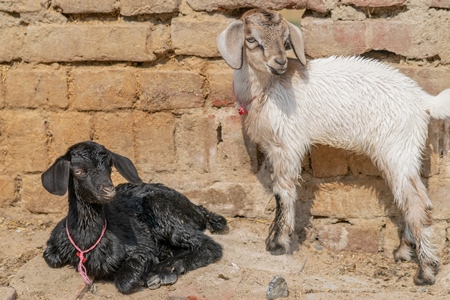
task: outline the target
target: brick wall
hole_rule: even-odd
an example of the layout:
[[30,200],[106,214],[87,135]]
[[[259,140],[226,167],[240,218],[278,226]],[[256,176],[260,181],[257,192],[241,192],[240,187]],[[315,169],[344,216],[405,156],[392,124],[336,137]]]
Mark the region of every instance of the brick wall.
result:
[[[301,25],[305,36],[307,54],[310,59],[332,55],[360,55],[379,59],[399,68],[429,92],[435,94],[450,86],[450,0],[270,0],[210,0],[97,0],[6,0],[0,2],[0,191],[0,207],[16,206],[37,213],[61,212],[66,209],[65,197],[50,196],[40,185],[40,174],[73,143],[92,139],[133,160],[144,180],[165,183],[185,193],[195,202],[228,216],[242,216],[272,219],[275,204],[271,192],[270,175],[263,156],[242,131],[241,120],[234,107],[231,86],[232,71],[219,56],[215,41],[217,35],[248,7],[265,7],[284,11],[290,21]],[[366,157],[323,146],[313,147],[303,164],[303,181],[299,193],[297,230],[304,237],[317,240],[330,249],[389,253],[397,245],[398,213],[392,202],[392,195],[379,173]],[[441,250],[447,240],[450,215],[450,159],[448,155],[450,126],[448,122],[434,120],[429,127],[429,143],[424,158],[423,177],[435,206],[436,240]],[[114,172],[115,183],[124,180]]]

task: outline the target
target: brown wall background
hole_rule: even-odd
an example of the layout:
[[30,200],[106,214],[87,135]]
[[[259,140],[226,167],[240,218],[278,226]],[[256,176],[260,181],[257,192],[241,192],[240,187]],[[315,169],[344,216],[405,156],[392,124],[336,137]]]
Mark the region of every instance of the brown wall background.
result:
[[[40,174],[72,144],[85,140],[93,140],[133,160],[144,180],[164,183],[183,192],[195,202],[225,215],[272,219],[275,204],[271,192],[270,174],[262,153],[242,132],[241,119],[235,108],[231,88],[232,71],[219,56],[215,40],[226,25],[251,7],[264,7],[283,11],[290,21],[300,25],[304,33],[307,54],[311,59],[333,55],[359,55],[379,59],[396,67],[417,81],[428,92],[435,94],[450,86],[450,0],[212,0],[95,0],[4,0],[0,5],[0,208],[13,206],[36,213],[54,213],[66,210],[66,197],[51,196],[41,187]],[[387,253],[397,246],[399,219],[389,190],[379,173],[365,157],[318,145],[304,161],[298,208],[297,229],[302,239],[317,239],[330,249],[375,252],[383,250]],[[424,156],[423,177],[435,206],[435,239],[442,251],[450,236],[450,194],[449,121],[432,121],[429,128],[429,144]],[[114,174],[115,184],[124,180],[118,175]]]

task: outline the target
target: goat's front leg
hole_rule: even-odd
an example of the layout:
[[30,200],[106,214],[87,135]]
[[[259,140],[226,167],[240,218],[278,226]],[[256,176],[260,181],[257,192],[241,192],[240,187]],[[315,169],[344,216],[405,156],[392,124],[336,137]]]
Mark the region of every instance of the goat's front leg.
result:
[[52,268],[60,268],[67,264],[67,260],[62,258],[61,255],[60,251],[57,249],[61,248],[56,245],[50,244],[48,244],[43,254],[44,259],[48,265]]
[[65,218],[57,224],[57,225],[53,230],[49,239],[47,242],[47,246],[43,254],[44,259],[48,265],[52,268],[60,268],[69,263],[69,259],[68,258],[71,252],[67,249],[72,249],[73,246],[70,243],[67,238],[64,225],[65,223]]
[[269,157],[272,161],[273,173],[273,191],[276,202],[276,210],[275,217],[270,227],[268,236],[266,240],[266,250],[273,255],[281,255],[287,253],[291,253],[291,247],[290,243],[295,224],[295,204],[297,197],[296,187],[298,183],[302,155],[295,151],[279,147],[274,151],[270,151]]
[[145,273],[148,265],[152,265],[157,263],[158,261],[152,253],[151,255],[151,250],[142,250],[136,252],[130,257],[126,260],[117,272],[115,278],[115,285],[120,292],[124,294],[129,294],[134,292],[140,288],[145,285],[144,278]]

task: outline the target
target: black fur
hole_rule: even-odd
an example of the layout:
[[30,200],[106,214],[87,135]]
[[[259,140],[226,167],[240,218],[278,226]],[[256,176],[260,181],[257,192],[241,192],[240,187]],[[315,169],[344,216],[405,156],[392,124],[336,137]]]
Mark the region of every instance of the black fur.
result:
[[[85,255],[86,259],[85,265],[88,275],[97,279],[114,280],[119,291],[126,294],[134,292],[142,287],[157,288],[162,285],[175,283],[179,275],[218,261],[222,255],[222,247],[202,232],[207,228],[214,233],[227,232],[226,219],[190,202],[184,195],[161,184],[144,184],[139,177],[136,169],[129,159],[114,153],[94,142],[84,142],[72,146],[65,155],[59,158],[42,176],[42,185],[52,194],[63,195],[68,189],[69,209],[67,217],[60,221],[52,232],[43,256],[50,267],[57,268],[67,265],[77,266],[79,262],[74,246],[70,242],[65,230],[67,218],[69,232],[76,244],[83,250],[90,248],[99,239],[105,219],[107,226],[104,236],[96,247]],[[131,183],[121,184],[114,188],[110,177],[112,165]]]

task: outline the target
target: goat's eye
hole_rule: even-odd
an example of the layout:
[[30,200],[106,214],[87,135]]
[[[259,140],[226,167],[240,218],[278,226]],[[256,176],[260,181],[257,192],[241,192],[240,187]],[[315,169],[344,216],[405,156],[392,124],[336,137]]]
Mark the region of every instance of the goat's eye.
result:
[[80,176],[84,174],[84,171],[81,169],[76,169],[75,168],[74,173],[76,176]]
[[291,48],[292,50],[291,45],[287,39],[284,44],[285,50],[290,50]]
[[252,37],[246,39],[247,41],[247,42],[251,43],[255,43],[256,41],[256,39]]

